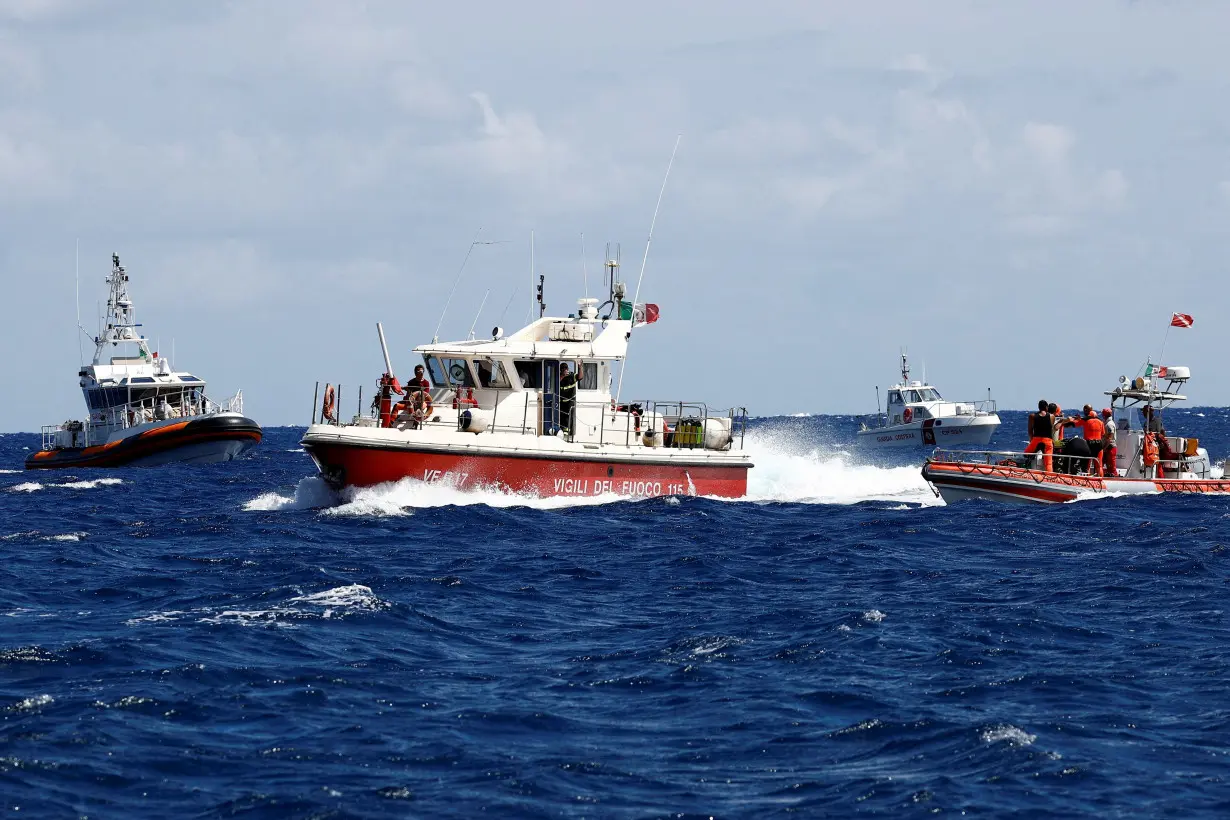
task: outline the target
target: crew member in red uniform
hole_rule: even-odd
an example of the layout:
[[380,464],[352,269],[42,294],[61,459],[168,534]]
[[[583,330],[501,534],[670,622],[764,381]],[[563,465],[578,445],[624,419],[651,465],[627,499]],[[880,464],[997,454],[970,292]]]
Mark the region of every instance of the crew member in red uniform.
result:
[[1027,432],[1030,437],[1030,442],[1024,453],[1029,454],[1041,449],[1043,453],[1043,465],[1046,472],[1053,472],[1053,459],[1052,455],[1054,447],[1053,432],[1053,418],[1048,410],[1049,406],[1047,401],[1043,399],[1038,402],[1038,412],[1030,414],[1027,418]]
[[1083,408],[1081,417],[1073,419],[1074,426],[1080,427],[1089,450],[1089,455],[1095,460],[1079,466],[1088,465],[1093,472],[1101,473],[1101,455],[1104,443],[1105,426],[1101,419],[1095,414],[1091,405],[1086,404]]

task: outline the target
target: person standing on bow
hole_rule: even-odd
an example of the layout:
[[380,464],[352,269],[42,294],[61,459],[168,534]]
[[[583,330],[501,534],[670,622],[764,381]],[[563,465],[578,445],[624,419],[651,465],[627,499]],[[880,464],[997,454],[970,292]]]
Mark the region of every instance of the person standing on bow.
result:
[[1053,458],[1054,442],[1052,437],[1053,431],[1053,418],[1050,413],[1048,402],[1044,399],[1038,402],[1038,412],[1030,414],[1027,418],[1027,432],[1030,438],[1030,442],[1025,451],[1026,455],[1036,452],[1040,449],[1043,453],[1043,467],[1046,472],[1053,472]]

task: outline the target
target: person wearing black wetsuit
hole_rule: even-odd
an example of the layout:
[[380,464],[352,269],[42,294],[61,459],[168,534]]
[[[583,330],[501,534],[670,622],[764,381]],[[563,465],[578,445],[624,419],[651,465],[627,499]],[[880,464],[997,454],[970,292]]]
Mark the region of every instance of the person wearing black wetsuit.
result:
[[1048,409],[1048,402],[1044,399],[1038,402],[1038,412],[1030,414],[1027,419],[1027,432],[1031,439],[1025,451],[1027,455],[1041,449],[1043,453],[1043,466],[1045,471],[1049,472],[1053,471],[1053,418]]

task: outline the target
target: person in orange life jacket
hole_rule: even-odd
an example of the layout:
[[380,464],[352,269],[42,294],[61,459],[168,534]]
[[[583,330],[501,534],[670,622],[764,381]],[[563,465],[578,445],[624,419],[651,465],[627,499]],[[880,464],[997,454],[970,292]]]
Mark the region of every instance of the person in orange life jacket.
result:
[[1092,406],[1087,404],[1082,408],[1082,416],[1073,419],[1073,425],[1082,429],[1083,437],[1091,457],[1096,460],[1092,462],[1083,462],[1081,466],[1086,469],[1090,469],[1095,472],[1100,472],[1105,426],[1101,419],[1095,414]]
[[1040,449],[1043,453],[1043,467],[1046,472],[1053,472],[1053,428],[1054,420],[1049,411],[1050,406],[1045,399],[1038,401],[1038,412],[1030,414],[1027,418],[1027,433],[1031,439],[1025,451],[1026,455],[1033,453]]
[[1113,419],[1111,408],[1103,408],[1101,412],[1104,428],[1102,453],[1103,469],[1103,476],[1114,477],[1118,476],[1117,465],[1117,447],[1116,443],[1117,427]]

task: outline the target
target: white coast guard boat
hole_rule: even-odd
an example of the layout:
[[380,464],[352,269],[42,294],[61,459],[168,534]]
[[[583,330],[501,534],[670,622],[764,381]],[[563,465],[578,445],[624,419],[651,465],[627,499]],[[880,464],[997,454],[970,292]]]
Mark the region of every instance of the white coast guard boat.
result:
[[[583,496],[614,494],[629,496],[706,495],[735,497],[745,495],[751,461],[742,448],[747,416],[745,407],[716,412],[704,403],[688,401],[624,401],[611,391],[613,369],[624,363],[632,330],[657,319],[657,307],[624,302],[626,288],[616,279],[618,262],[610,261],[608,300],[580,299],[577,312],[566,317],[547,317],[539,292],[540,318],[507,337],[496,327],[490,339],[427,344],[413,349],[421,356],[432,385],[424,394],[396,383],[381,329],[385,366],[372,412],[341,423],[336,410],[340,392],[326,384],[320,421],[315,416],[301,443],[333,486],[365,486],[408,478],[426,482],[443,481],[461,488],[486,488],[542,496]],[[575,391],[561,377],[564,366],[581,377]],[[394,405],[397,393],[408,398]]]
[[876,448],[889,448],[931,446],[978,446],[987,444],[1000,424],[995,403],[990,397],[980,402],[960,402],[944,400],[934,386],[909,378],[910,370],[906,355],[901,355],[901,382],[889,387],[885,412],[862,418],[856,439],[860,445]]
[[129,278],[117,255],[113,255],[105,332],[95,338],[96,349],[92,364],[80,368],[78,378],[89,412],[89,419],[43,427],[43,447],[26,458],[26,469],[100,467],[127,465],[146,466],[174,462],[207,463],[235,459],[262,440],[261,427],[242,414],[242,392],[218,405],[205,396],[206,382],[191,373],[174,371],[167,359],[151,351],[146,337],[139,333],[127,287]]
[[951,451],[937,450],[923,466],[923,477],[946,502],[975,498],[1023,502],[1054,503],[1114,494],[1187,493],[1230,494],[1230,481],[1213,477],[1208,454],[1196,438],[1166,435],[1162,419],[1164,409],[1187,398],[1177,391],[1191,376],[1187,367],[1156,367],[1147,363],[1145,370],[1148,375],[1130,380],[1123,376],[1118,386],[1105,394],[1111,398],[1113,416],[1116,426],[1114,472],[1105,474],[1093,459],[1053,455],[1053,471],[1046,471],[1041,453]]

